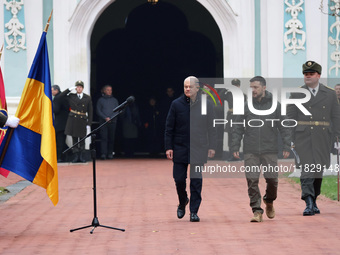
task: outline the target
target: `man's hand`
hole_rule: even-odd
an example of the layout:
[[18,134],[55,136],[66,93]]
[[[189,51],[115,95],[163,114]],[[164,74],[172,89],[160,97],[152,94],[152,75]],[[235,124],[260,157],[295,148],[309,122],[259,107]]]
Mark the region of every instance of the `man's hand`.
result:
[[173,150],[170,149],[166,151],[166,153],[167,159],[168,159],[172,160],[173,158]]
[[110,119],[111,118],[107,117],[105,119],[106,122],[110,121]]
[[20,119],[14,116],[10,116],[9,118],[8,116],[7,122],[6,120],[5,126],[8,126],[12,128],[16,128],[18,125],[20,120],[18,120]]
[[283,158],[285,159],[289,157],[290,153],[289,151],[283,151]]
[[240,159],[239,152],[238,151],[236,152],[233,153],[234,158]]
[[209,149],[208,152],[208,156],[209,158],[213,158],[215,155],[215,150],[211,149]]
[[69,91],[75,90],[76,88],[76,86],[73,86],[69,88]]

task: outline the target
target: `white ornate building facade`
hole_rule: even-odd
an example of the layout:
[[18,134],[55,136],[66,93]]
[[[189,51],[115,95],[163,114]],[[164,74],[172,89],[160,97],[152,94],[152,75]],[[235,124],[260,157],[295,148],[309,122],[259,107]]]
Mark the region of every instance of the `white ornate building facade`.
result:
[[[145,0],[1,0],[0,9],[0,41],[5,42],[1,62],[1,66],[4,78],[7,98],[11,114],[15,111],[28,73],[35,54],[42,31],[53,7],[53,15],[48,35],[48,42],[52,84],[59,84],[62,89],[70,87],[80,78],[85,84],[85,92],[95,96],[102,84],[113,81],[101,71],[107,66],[113,65],[112,70],[118,70],[115,75],[120,78],[117,86],[121,88],[130,86],[129,90],[140,92],[135,85],[123,84],[124,80],[132,79],[142,83],[146,79],[145,88],[154,82],[149,76],[156,76],[161,67],[151,65],[143,66],[144,62],[129,56],[129,52],[149,52],[143,59],[148,60],[153,57],[152,52],[165,58],[154,60],[164,65],[160,77],[176,75],[181,79],[187,73],[172,69],[178,64],[166,65],[168,60],[173,63],[190,62],[186,59],[181,59],[192,47],[183,48],[185,41],[180,40],[187,32],[176,34],[180,29],[181,24],[185,24],[190,33],[205,39],[208,43],[197,48],[197,52],[190,53],[194,62],[199,62],[198,54],[204,55],[205,45],[209,45],[215,57],[209,60],[209,65],[214,65],[211,71],[206,73],[197,71],[200,75],[232,78],[259,75],[270,78],[289,78],[302,77],[301,65],[308,60],[318,61],[323,67],[322,78],[327,79],[326,83],[333,87],[340,75],[340,37],[340,17],[323,14],[319,4],[323,4],[323,12],[336,12],[340,1],[336,0],[181,0],[161,0],[156,4],[152,5]],[[155,44],[148,42],[144,44],[141,40],[143,29],[142,25],[146,26],[149,40],[156,31],[155,22],[163,17],[168,18],[164,23],[170,31],[152,39]],[[119,47],[124,49],[126,41],[118,42],[123,34],[131,48],[125,49],[126,57],[120,55]],[[157,17],[157,11],[147,9],[163,4],[162,17]],[[166,43],[154,39],[172,33]],[[134,32],[124,32],[132,27],[138,27]],[[186,66],[178,65],[181,69],[196,70]],[[127,69],[132,70],[125,77],[122,73]],[[176,23],[176,32],[171,30],[172,23]],[[197,40],[191,39],[191,46],[195,45]],[[171,9],[171,15],[163,15]],[[110,56],[110,60],[105,59],[106,53]],[[134,70],[144,69],[140,74]],[[150,75],[140,75],[149,71]],[[149,14],[144,18],[142,12]],[[185,22],[179,22],[184,16]],[[150,85],[155,91],[156,85]],[[152,19],[147,24],[146,18]],[[134,63],[139,68],[133,68]]]

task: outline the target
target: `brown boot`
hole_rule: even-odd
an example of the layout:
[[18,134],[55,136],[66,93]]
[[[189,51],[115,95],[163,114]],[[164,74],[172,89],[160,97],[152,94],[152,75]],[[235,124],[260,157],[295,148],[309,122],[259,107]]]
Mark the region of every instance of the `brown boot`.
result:
[[263,221],[262,217],[262,213],[260,212],[254,212],[254,216],[251,218],[250,222],[261,222]]
[[273,206],[273,201],[272,203],[266,202],[264,199],[264,202],[266,206],[266,214],[268,218],[273,219],[275,216],[275,210]]

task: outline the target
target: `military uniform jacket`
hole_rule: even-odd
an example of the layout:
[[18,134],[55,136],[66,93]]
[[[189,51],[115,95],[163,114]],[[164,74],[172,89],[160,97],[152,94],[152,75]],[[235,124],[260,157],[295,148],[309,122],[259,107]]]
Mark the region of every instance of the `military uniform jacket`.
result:
[[197,101],[190,106],[190,99],[183,95],[172,102],[167,117],[165,131],[165,150],[173,149],[173,161],[177,163],[184,163],[199,164],[206,163],[207,159],[208,149],[216,149],[216,131],[213,125],[214,114],[213,107],[208,100],[207,111],[207,115],[201,115],[201,105],[200,94],[197,94]]
[[93,110],[91,98],[90,96],[84,93],[82,99],[78,98],[77,94],[67,94],[71,91],[68,89],[60,94],[60,96],[67,96],[70,108],[70,110],[65,130],[65,134],[75,137],[84,137],[86,134],[86,127],[87,125],[91,126],[92,122],[93,114]]
[[[335,136],[340,136],[340,106],[334,90],[321,84],[319,86],[319,90],[316,96],[312,95],[310,100],[302,105],[313,115],[305,115],[294,105],[288,105],[287,110],[287,118],[296,120],[298,123],[293,132],[293,140],[302,165],[307,164],[320,164],[323,166],[329,167],[330,163],[330,153],[333,146],[332,142],[333,132]],[[303,98],[306,96],[301,93],[292,93],[290,98]],[[306,85],[301,86],[309,91]]]

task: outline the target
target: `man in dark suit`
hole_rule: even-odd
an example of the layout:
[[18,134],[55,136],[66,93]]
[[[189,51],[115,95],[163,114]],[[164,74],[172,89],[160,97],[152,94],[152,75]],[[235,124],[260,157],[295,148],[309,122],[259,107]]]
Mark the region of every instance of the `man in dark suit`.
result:
[[208,102],[206,115],[201,115],[201,96],[199,92],[199,82],[196,77],[190,76],[184,80],[184,95],[173,101],[170,107],[166,122],[165,133],[165,147],[167,158],[173,161],[173,175],[179,200],[179,205],[177,209],[177,218],[183,218],[185,214],[185,208],[189,201],[186,190],[186,183],[188,164],[190,164],[190,222],[198,222],[200,219],[197,214],[201,201],[202,179],[202,175],[201,171],[196,171],[207,162],[207,157],[214,158],[216,143],[216,131],[213,125],[214,114],[212,105]]
[[[92,123],[93,114],[93,110],[91,97],[83,92],[84,87],[84,83],[80,80],[75,83],[76,87],[72,87],[62,92],[59,96],[67,96],[68,101],[70,106],[70,110],[67,121],[65,130],[65,134],[72,136],[73,144],[77,143],[79,139],[85,136],[87,131],[90,127]],[[72,162],[72,163],[81,162],[85,162],[84,154],[85,150],[85,141],[83,141],[75,147],[74,146],[73,151],[74,156]],[[75,89],[76,90],[76,94],[70,92]]]
[[66,142],[65,144],[66,136],[64,132],[65,132],[65,128],[69,112],[69,107],[68,102],[65,97],[60,97],[61,91],[60,92],[60,87],[57,85],[53,85],[52,88],[53,102],[54,124],[56,134],[57,154],[57,161],[59,162],[63,162],[62,157],[62,153],[67,147]]
[[[294,129],[293,140],[295,144],[297,153],[300,159],[300,164],[297,164],[302,170],[300,179],[302,192],[301,198],[306,201],[306,207],[302,214],[305,216],[321,213],[316,204],[316,199],[320,193],[324,167],[329,169],[330,163],[330,154],[332,147],[332,135],[336,136],[340,136],[340,107],[334,90],[320,83],[319,83],[322,67],[317,63],[313,61],[308,61],[302,65],[305,85],[301,86],[311,93],[311,99],[302,105],[312,114],[307,116],[294,105],[288,105],[287,110],[287,115],[289,119],[293,119],[297,121],[297,125]],[[291,99],[303,98],[306,96],[302,93],[291,93]]]

